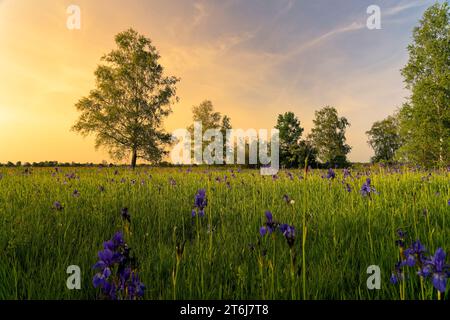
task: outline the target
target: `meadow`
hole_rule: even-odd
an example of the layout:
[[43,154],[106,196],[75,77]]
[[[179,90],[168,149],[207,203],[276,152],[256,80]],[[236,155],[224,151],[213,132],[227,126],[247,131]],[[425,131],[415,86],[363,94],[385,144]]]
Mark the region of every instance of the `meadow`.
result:
[[[145,287],[144,299],[438,299],[437,291],[430,280],[416,277],[417,268],[402,267],[404,279],[397,284],[391,283],[391,276],[400,257],[399,239],[407,247],[418,238],[425,247],[425,256],[432,256],[439,247],[450,255],[450,173],[447,169],[429,171],[403,167],[393,169],[378,167],[329,172],[325,170],[282,170],[275,176],[261,176],[258,170],[230,168],[163,168],[141,167],[134,170],[123,167],[97,167],[93,168],[0,168],[0,299],[97,299],[100,291],[93,286],[93,278],[97,271],[93,268],[104,243],[120,230],[137,261],[136,269]],[[81,270],[81,290],[69,290],[66,286],[68,265],[78,265]],[[379,265],[381,273],[381,289],[369,290],[366,283],[368,278],[367,269],[370,265]],[[199,214],[203,208],[197,208],[193,217],[194,200],[200,189],[205,189],[204,215]],[[279,222],[295,227],[292,233],[281,232]],[[267,221],[266,211],[271,211],[273,225]],[[449,299],[449,286],[440,299]],[[363,187],[369,177],[371,182],[368,189]]]

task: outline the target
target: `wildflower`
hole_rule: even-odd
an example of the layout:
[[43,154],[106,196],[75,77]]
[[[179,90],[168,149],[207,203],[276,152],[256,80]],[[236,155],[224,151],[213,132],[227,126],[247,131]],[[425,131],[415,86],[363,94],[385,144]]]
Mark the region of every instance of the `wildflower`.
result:
[[333,169],[331,168],[330,167],[327,173],[327,179],[334,179],[336,175]]
[[397,235],[401,238],[403,239],[406,235],[406,231],[405,233],[402,229],[398,229],[397,231]]
[[390,281],[391,283],[395,285],[399,283],[399,281],[404,279],[404,277],[403,272],[401,268],[402,264],[401,261],[399,262],[397,262],[395,266],[395,271],[391,274]]
[[415,266],[417,262],[421,263],[425,260],[425,256],[424,255],[426,250],[419,240],[416,240],[410,247],[406,249],[405,250],[403,254],[405,259],[403,260],[403,264],[408,266],[410,267]]
[[128,208],[126,207],[121,209],[121,215],[122,219],[128,221],[130,224],[131,222],[131,216],[129,212],[128,213]]
[[55,201],[53,204],[53,209],[58,210],[56,211],[60,211],[64,209],[63,205],[58,201]]
[[363,196],[370,196],[371,193],[377,193],[376,189],[372,186],[371,185],[371,179],[369,178],[367,178],[365,183],[362,186],[360,191]]
[[283,200],[288,204],[292,205],[296,202],[294,200],[289,197],[289,196],[285,194],[284,196],[283,194]]
[[75,178],[75,174],[73,173],[69,173],[71,174],[65,174],[65,177],[69,179],[70,181],[70,179],[74,179]]
[[394,273],[392,273],[390,278],[390,282],[395,285],[398,284],[399,280],[397,275]]
[[351,177],[351,175],[350,171],[346,168],[344,168],[343,173],[344,179],[348,178],[346,177]]
[[196,196],[195,194],[194,205],[195,208],[194,208],[191,213],[193,218],[198,213],[199,216],[202,217],[204,216],[204,209],[207,205],[206,189],[199,189],[197,192]]
[[289,247],[293,248],[291,247],[294,245],[295,237],[295,227],[287,224],[282,224],[279,229],[285,237],[288,243]]
[[406,231],[405,233],[402,229],[398,229],[397,232],[397,234],[399,238],[395,243],[401,248],[405,248],[403,247],[405,246],[404,239],[406,235]]
[[175,186],[176,186],[176,181],[172,178],[170,178],[169,181],[170,185]]
[[75,189],[72,194],[72,196],[77,197],[79,197],[80,196],[80,192],[76,189]]
[[261,236],[264,237],[267,232],[267,228],[264,226],[262,226],[259,231]]
[[432,276],[432,283],[435,288],[441,293],[445,293],[446,289],[447,280],[450,274],[450,265],[445,264],[446,257],[446,253],[442,248],[438,248],[433,256],[428,260],[424,263],[424,266],[419,273],[421,275],[425,277]]
[[92,281],[94,288],[100,288],[104,298],[109,299],[137,299],[143,297],[145,286],[140,280],[138,275],[135,270],[135,258],[130,256],[130,249],[124,241],[122,234],[119,232],[114,235],[112,239],[107,241],[103,245],[104,249],[98,252],[99,261],[92,267],[98,271],[94,276]]
[[273,222],[273,217],[271,212],[270,211],[266,211],[265,213],[266,221],[265,226],[261,227],[260,230],[260,235],[264,237],[267,233],[271,234],[274,230],[275,231],[278,226],[278,223],[274,221]]

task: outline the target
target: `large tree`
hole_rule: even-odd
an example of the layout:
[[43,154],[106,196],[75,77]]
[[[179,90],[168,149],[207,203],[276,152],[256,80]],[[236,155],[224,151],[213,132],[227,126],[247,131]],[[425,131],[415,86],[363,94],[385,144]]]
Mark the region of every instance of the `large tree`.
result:
[[303,166],[307,163],[315,163],[315,153],[310,142],[301,140],[301,137],[304,130],[301,126],[300,122],[293,112],[287,112],[283,114],[279,114],[275,128],[279,130],[280,152],[280,164],[284,167],[289,168]]
[[418,26],[413,29],[413,42],[408,46],[409,60],[407,64],[402,70],[406,87],[411,90],[411,95],[402,108],[400,114],[400,132],[404,143],[399,152],[402,159],[409,162],[430,166],[450,164],[450,21],[450,12],[448,3],[445,2],[441,4],[437,3],[426,10]]
[[105,147],[109,152],[112,158],[119,160],[131,155],[131,166],[135,168],[138,157],[153,162],[159,162],[165,153],[164,146],[171,142],[171,135],[162,130],[162,121],[171,111],[171,103],[177,100],[175,84],[179,81],[176,77],[164,75],[164,71],[159,61],[160,55],[149,39],[133,30],[129,29],[116,35],[115,40],[117,48],[100,58],[103,63],[95,70],[96,86],[87,96],[78,101],[76,108],[81,114],[72,129],[84,135],[95,134],[96,148]]
[[399,133],[398,118],[395,114],[395,116],[389,116],[385,119],[374,123],[369,131],[366,132],[369,138],[368,143],[374,150],[375,154],[372,158],[372,162],[378,162],[382,161],[387,162],[393,162],[396,152],[401,145],[401,141]]
[[343,166],[347,164],[347,160],[346,155],[350,152],[351,148],[346,142],[345,131],[350,124],[345,117],[339,117],[337,110],[333,107],[327,106],[315,112],[315,119],[313,120],[314,126],[309,136],[315,149],[317,150],[317,154],[320,161],[329,165],[338,165]]

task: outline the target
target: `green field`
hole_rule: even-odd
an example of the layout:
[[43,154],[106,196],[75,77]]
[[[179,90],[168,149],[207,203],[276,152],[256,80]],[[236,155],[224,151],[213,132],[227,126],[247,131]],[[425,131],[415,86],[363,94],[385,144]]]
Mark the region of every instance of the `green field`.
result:
[[[447,264],[450,259],[450,174],[447,170],[429,172],[402,168],[398,171],[375,168],[351,171],[353,176],[344,179],[342,171],[337,170],[335,179],[327,179],[325,170],[311,170],[306,177],[303,170],[279,171],[277,178],[260,176],[257,170],[204,169],[154,168],[141,167],[134,171],[126,168],[34,168],[26,172],[24,168],[0,168],[0,299],[96,299],[100,290],[93,288],[92,279],[96,272],[92,267],[97,261],[97,253],[116,231],[124,230],[126,241],[138,260],[138,273],[146,287],[144,299],[437,299],[437,291],[428,279],[422,284],[414,268],[405,268],[405,280],[399,285],[392,285],[389,280],[399,256],[397,229],[407,232],[405,243],[420,239],[431,255],[441,246],[447,253]],[[259,232],[265,221],[265,210],[272,211],[274,220],[294,225],[296,229],[294,245],[291,250],[281,231],[262,237]],[[66,286],[68,265],[80,265],[82,274],[81,290],[69,290]],[[205,188],[208,201],[204,217],[191,217],[195,195],[200,188]],[[381,270],[381,289],[369,290],[365,282],[369,276],[366,271],[369,265],[378,265]],[[360,190],[368,175],[378,193],[363,196]],[[131,225],[122,219],[121,210],[126,206],[131,216]],[[185,245],[177,267],[177,248]],[[64,209],[54,209],[54,201],[59,201]],[[282,198],[285,194],[295,201],[288,203]],[[450,285],[445,294],[442,298],[448,299]]]

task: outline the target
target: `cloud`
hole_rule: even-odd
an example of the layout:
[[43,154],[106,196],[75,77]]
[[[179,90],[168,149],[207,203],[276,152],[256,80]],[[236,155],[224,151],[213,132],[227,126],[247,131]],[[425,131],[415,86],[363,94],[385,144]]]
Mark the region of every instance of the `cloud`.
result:
[[195,15],[193,19],[193,26],[196,26],[200,24],[205,18],[209,16],[209,14],[206,7],[204,3],[199,2],[195,2],[197,3],[194,3],[195,13]]
[[393,7],[391,7],[387,9],[382,11],[382,13],[386,16],[391,16],[396,15],[402,12],[413,8],[425,6],[433,2],[433,1],[426,0],[426,1],[422,0],[418,0],[416,1],[411,1],[405,2]]
[[324,42],[337,35],[343,34],[349,32],[360,30],[366,27],[366,24],[359,22],[353,22],[353,23],[331,30],[315,38],[311,39],[305,43],[303,43],[291,50],[286,54],[282,58],[279,62],[283,62],[296,56],[302,53],[307,50],[319,45]]

